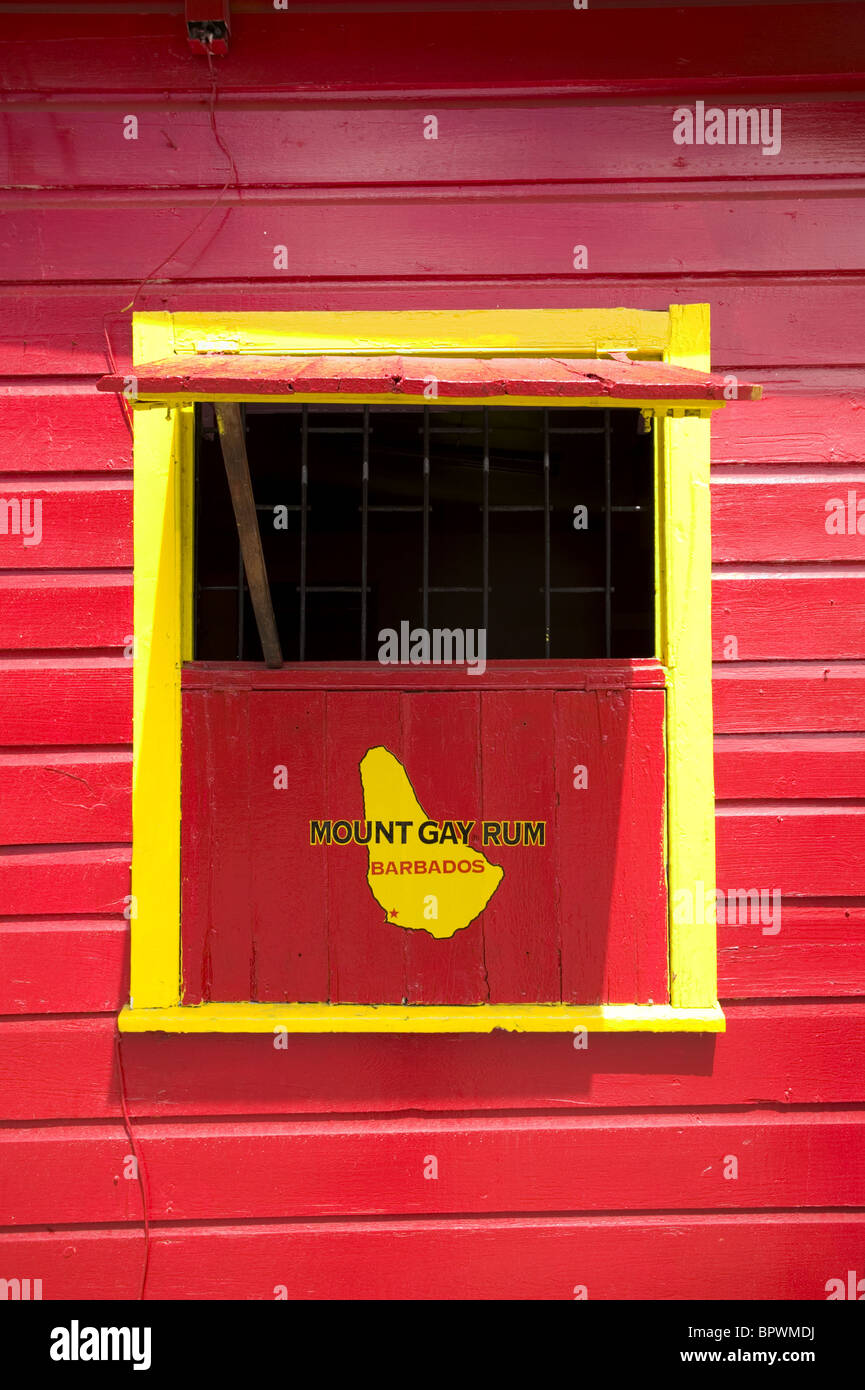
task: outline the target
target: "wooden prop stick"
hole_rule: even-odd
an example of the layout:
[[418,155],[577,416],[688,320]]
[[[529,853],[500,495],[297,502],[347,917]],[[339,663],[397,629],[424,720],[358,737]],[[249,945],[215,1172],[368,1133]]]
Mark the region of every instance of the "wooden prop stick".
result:
[[233,403],[216,403],[215,410],[222,451],[238,532],[244,566],[266,666],[270,668],[280,668],[283,661],[264,558],[250,475],[240,405]]

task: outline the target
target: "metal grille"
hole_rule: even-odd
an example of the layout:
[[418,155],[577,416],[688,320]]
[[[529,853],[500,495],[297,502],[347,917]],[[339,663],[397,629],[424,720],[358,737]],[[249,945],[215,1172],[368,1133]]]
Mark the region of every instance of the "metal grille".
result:
[[[286,660],[307,661],[309,657],[310,607],[316,596],[354,596],[357,608],[357,644],[340,659],[374,660],[376,653],[370,640],[371,572],[371,521],[380,516],[402,517],[419,542],[418,590],[421,626],[428,630],[434,596],[449,596],[455,611],[465,615],[467,596],[479,597],[480,627],[490,629],[491,545],[499,519],[525,524],[517,536],[525,570],[525,586],[538,594],[537,656],[569,656],[567,633],[555,625],[554,606],[557,597],[589,597],[601,607],[598,648],[582,656],[647,655],[653,644],[650,630],[654,604],[652,580],[651,447],[645,447],[638,499],[616,504],[613,411],[536,409],[538,501],[492,501],[492,488],[503,468],[491,447],[491,415],[500,429],[506,410],[475,407],[454,412],[446,406],[406,407],[388,413],[403,417],[407,450],[420,468],[416,501],[370,502],[371,481],[376,471],[377,418],[382,407],[342,407],[339,414],[304,405],[281,412],[289,422],[284,454],[297,465],[287,472],[271,447],[265,469],[252,439],[248,444],[257,511],[267,542],[266,517],[278,508],[297,517],[295,607],[293,619],[278,601],[275,605]],[[477,440],[480,478],[476,544],[475,583],[431,583],[432,521],[436,508],[433,487],[444,444],[453,438]],[[315,504],[310,497],[313,479],[321,492],[328,480],[315,472],[328,467],[316,461],[316,450],[322,441],[348,448],[356,476],[356,538],[347,530],[342,540],[356,546],[355,582],[346,582],[344,556],[333,553],[333,582],[315,582],[309,577]],[[602,530],[602,559],[576,583],[554,582],[554,567],[553,526],[563,510],[553,502],[553,451],[565,447],[572,461],[575,491],[590,481],[598,497],[590,509],[592,524]],[[632,539],[619,547],[619,564],[629,563],[641,574],[638,617],[647,634],[641,651],[617,651],[614,628],[616,609],[614,517],[618,514],[642,514],[645,522],[631,557]],[[199,609],[209,594],[233,591],[237,599],[233,648],[237,659],[255,659],[255,633],[247,612],[244,573],[238,545],[234,584],[212,583],[206,566],[198,565],[197,590]],[[204,469],[198,464],[198,517],[201,526]],[[635,437],[644,433],[638,412],[617,412],[630,417]],[[285,496],[285,481],[290,473],[293,497]],[[585,456],[590,437],[594,442],[588,462]],[[221,654],[198,651],[206,660]],[[497,656],[494,640],[487,655]]]

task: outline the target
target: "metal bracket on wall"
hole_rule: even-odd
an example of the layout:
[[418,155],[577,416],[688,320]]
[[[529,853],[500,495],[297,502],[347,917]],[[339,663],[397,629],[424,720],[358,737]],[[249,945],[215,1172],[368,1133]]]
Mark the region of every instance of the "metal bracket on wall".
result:
[[193,52],[201,54],[212,53],[222,56],[228,53],[230,30],[230,0],[185,0],[185,16],[188,41]]

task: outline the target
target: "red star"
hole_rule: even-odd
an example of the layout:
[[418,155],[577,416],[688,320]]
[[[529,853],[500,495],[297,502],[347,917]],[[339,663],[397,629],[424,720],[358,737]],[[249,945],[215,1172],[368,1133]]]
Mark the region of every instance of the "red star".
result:
[[396,909],[392,909],[389,914],[390,918],[394,918],[394,919],[398,917],[398,912]]

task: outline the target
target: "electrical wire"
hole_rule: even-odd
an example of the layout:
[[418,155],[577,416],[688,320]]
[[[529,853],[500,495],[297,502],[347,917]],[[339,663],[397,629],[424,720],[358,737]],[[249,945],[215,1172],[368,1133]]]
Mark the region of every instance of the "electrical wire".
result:
[[[241,193],[239,175],[235,160],[219,131],[216,120],[217,80],[211,52],[208,47],[207,55],[211,79],[211,88],[209,106],[209,121],[216,143],[228,161],[230,172],[220,192],[193,227],[172,250],[139,284],[130,302],[119,314],[123,315],[132,311],[143,289],[158,273],[161,269],[179,253],[218,205],[233,182],[239,197]],[[115,1049],[121,1109],[125,1129],[136,1165],[136,1174],[141,1195],[144,1250],[138,1299],[143,1300],[145,1296],[151,1249],[151,1234],[148,1189],[143,1155],[136,1137],[129,1110],[119,1028],[115,1034]],[[117,367],[108,327],[108,318],[118,316],[109,311],[102,317],[108,364],[112,374],[117,375]],[[131,434],[132,430],[131,408],[127,397],[120,393],[121,406]]]
[[143,1232],[144,1236],[144,1252],[138,1298],[139,1302],[144,1300],[150,1261],[151,1243],[151,1235],[149,1209],[149,1198],[144,1161],[134,1130],[129,1112],[125,1073],[123,1065],[120,1028],[115,1030],[115,1056],[117,1064],[120,1102],[124,1125],[136,1166],[136,1175],[141,1195]]
[[[241,196],[240,178],[235,159],[218,128],[216,117],[218,87],[217,76],[210,47],[206,51],[211,81],[210,96],[208,106],[209,123],[218,147],[225,157],[229,166],[228,177],[216,197],[195,224],[160,263],[145,276],[138,285],[129,303],[119,312],[120,316],[133,311],[143,288],[150,283],[163,267],[173,260],[198,231],[210,215],[220,204],[229,187],[234,186],[239,200]],[[119,316],[109,311],[103,316],[103,329],[106,346],[106,355],[111,373],[117,376],[117,368],[108,328],[108,318]],[[128,398],[120,392],[120,401],[128,429],[132,434],[132,413]]]
[[233,184],[240,198],[240,189],[239,176],[235,160],[219,132],[216,123],[217,79],[210,47],[206,51],[211,77],[211,89],[209,107],[209,120],[217,144],[228,160],[230,168],[229,176],[217,196],[198,221],[165,258],[141,281],[130,302],[122,312],[126,313],[132,310],[144,286],[157,275],[160,270],[178,254],[204,223],[209,215],[221,202],[229,187]]

